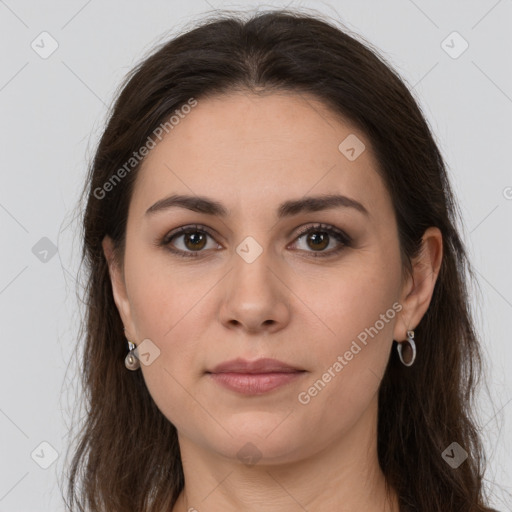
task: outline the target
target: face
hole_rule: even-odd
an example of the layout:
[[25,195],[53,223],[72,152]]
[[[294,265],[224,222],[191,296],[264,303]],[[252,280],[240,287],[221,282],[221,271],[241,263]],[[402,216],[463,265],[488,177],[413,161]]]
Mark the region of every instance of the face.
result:
[[[406,326],[401,316],[402,272],[396,223],[390,197],[376,170],[377,164],[366,136],[311,97],[282,93],[259,97],[248,94],[227,95],[200,101],[148,155],[138,174],[128,216],[124,268],[115,281],[114,296],[129,339],[138,344],[147,338],[148,364],[140,365],[147,387],[160,410],[176,427],[180,436],[209,451],[233,458],[250,441],[267,462],[293,461],[319,451],[344,436],[365,418],[365,412],[376,403],[378,388],[389,357],[393,339],[404,339]],[[271,357],[303,371],[285,374],[225,379],[243,388],[226,387],[222,376],[208,373],[218,364],[238,358],[251,361]],[[200,196],[221,206],[225,215],[192,210],[178,204],[149,208],[172,195]],[[346,198],[310,209],[304,199],[335,194]],[[275,381],[281,385],[265,389],[265,385]],[[293,207],[286,207],[286,202],[299,202]]]

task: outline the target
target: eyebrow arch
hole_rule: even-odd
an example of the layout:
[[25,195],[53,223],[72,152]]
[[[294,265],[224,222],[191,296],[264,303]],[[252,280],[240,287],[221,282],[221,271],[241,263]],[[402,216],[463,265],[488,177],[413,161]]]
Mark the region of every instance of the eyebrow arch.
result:
[[[346,196],[334,194],[328,195],[310,196],[295,200],[289,200],[284,202],[278,207],[277,214],[278,219],[293,216],[303,212],[313,212],[342,207],[352,208],[369,217],[369,211],[359,202]],[[229,210],[220,203],[207,197],[202,196],[178,195],[174,194],[158,201],[148,208],[144,215],[151,215],[155,213],[175,207],[181,207],[199,213],[217,216],[225,219],[229,214]]]

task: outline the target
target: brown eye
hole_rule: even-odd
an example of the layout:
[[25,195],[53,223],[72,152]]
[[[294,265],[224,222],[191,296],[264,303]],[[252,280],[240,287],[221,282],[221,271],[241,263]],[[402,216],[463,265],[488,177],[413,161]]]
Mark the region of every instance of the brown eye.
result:
[[[351,246],[351,238],[343,232],[332,226],[320,224],[304,228],[299,234],[296,240],[305,239],[306,251],[311,253],[315,257],[331,256],[338,253],[346,247]],[[338,247],[328,251],[324,250],[332,243],[338,242]]]
[[[187,248],[191,250],[199,250],[203,248],[206,244],[206,238],[204,234],[200,232],[191,232],[183,235],[184,239],[184,243]],[[190,245],[187,244],[190,243]]]
[[326,248],[329,244],[329,235],[325,232],[313,232],[306,235],[306,239],[310,247],[316,250],[322,250]]
[[[161,245],[165,246],[172,252],[180,256],[189,257],[197,257],[207,245],[208,237],[213,238],[213,236],[205,229],[199,226],[191,226],[187,227],[182,227],[166,235],[161,242]],[[178,242],[181,238],[181,247],[176,247],[176,245],[180,245]],[[213,249],[220,246],[214,244]]]

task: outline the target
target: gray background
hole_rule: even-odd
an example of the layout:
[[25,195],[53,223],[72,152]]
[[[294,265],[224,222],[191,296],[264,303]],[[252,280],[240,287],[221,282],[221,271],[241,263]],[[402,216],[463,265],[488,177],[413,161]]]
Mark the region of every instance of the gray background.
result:
[[[80,238],[74,210],[86,171],[119,81],[154,45],[176,33],[202,14],[217,8],[235,9],[284,7],[287,2],[228,4],[219,0],[157,1],[47,1],[0,0],[0,35],[2,64],[0,69],[1,147],[0,219],[2,244],[0,274],[0,297],[2,368],[0,375],[0,511],[64,511],[58,482],[64,469],[69,427],[77,421],[70,416],[80,392],[74,353],[80,310],[75,294],[80,251]],[[485,392],[480,395],[478,415],[489,458],[486,480],[499,510],[511,510],[512,454],[512,347],[509,322],[512,315],[511,231],[512,209],[512,176],[510,160],[512,137],[512,0],[434,2],[403,0],[364,2],[352,0],[330,2],[293,2],[289,5],[316,9],[339,20],[375,45],[412,88],[436,136],[447,163],[464,218],[464,235],[481,287],[473,291],[474,309],[486,357],[491,404]],[[47,59],[39,55],[51,48],[51,38],[39,35],[46,30],[59,46]],[[456,30],[470,46],[460,55],[464,42],[451,33]]]

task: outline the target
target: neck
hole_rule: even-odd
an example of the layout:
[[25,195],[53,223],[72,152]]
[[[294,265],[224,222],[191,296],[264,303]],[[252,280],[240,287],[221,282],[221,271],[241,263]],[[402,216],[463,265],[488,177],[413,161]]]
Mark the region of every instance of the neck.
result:
[[324,449],[309,456],[278,465],[262,459],[254,465],[247,465],[214,452],[206,450],[179,434],[180,447],[185,478],[185,486],[176,503],[172,512],[237,512],[241,510],[249,512],[296,512],[300,510],[349,510],[353,512],[399,512],[397,496],[393,490],[387,491],[385,479],[378,463],[376,439],[377,405],[375,400],[352,429],[327,443]]

